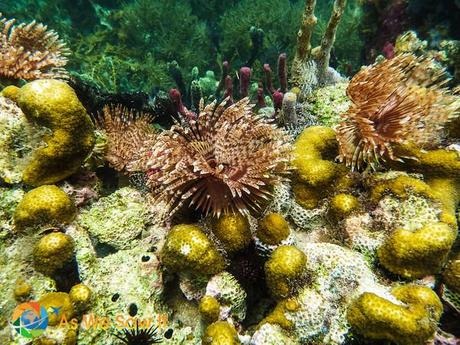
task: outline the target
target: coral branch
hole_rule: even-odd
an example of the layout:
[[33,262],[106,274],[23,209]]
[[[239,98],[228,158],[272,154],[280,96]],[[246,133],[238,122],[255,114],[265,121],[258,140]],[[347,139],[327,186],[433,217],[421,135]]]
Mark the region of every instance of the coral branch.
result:
[[317,19],[314,12],[316,5],[316,0],[305,0],[305,7],[300,28],[298,32],[296,52],[294,59],[294,65],[301,64],[308,60],[310,56],[311,52],[311,40],[312,34],[317,23]]
[[322,39],[320,48],[317,57],[316,55],[320,83],[323,84],[326,78],[327,70],[329,66],[331,50],[333,45],[335,41],[337,29],[346,6],[346,0],[335,0],[331,17],[327,26],[326,31]]

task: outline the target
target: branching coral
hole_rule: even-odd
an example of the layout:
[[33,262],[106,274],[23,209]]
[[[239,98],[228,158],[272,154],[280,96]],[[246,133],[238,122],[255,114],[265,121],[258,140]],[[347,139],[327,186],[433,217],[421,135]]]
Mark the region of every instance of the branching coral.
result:
[[0,14],[0,76],[9,79],[21,79],[30,80],[42,78],[67,78],[67,73],[64,68],[67,62],[66,56],[69,52],[64,43],[53,30],[47,30],[47,26],[33,21],[28,24],[22,23],[14,27],[15,19],[6,19]]
[[225,107],[226,100],[222,104],[213,103],[205,107],[196,118],[183,125],[176,125],[160,135],[151,155],[148,183],[157,199],[166,201],[172,213],[187,201],[198,209],[218,216],[224,212],[238,211],[243,214],[259,209],[262,201],[270,197],[272,186],[282,180],[282,175],[288,170],[289,147],[285,133],[262,118],[254,115],[248,99],[246,98],[228,107]]
[[151,125],[153,119],[153,115],[146,113],[136,113],[127,109],[120,105],[114,106],[106,105],[99,117],[98,125],[104,132],[107,138],[107,145],[105,154],[105,158],[114,169],[128,173],[143,170],[148,149],[153,145],[158,133]]
[[452,118],[459,115],[460,102],[457,96],[444,87],[446,80],[444,71],[433,69],[431,60],[423,57],[419,58],[409,54],[404,54],[378,64],[362,69],[351,81],[346,93],[353,103],[346,114],[342,115],[344,119],[337,131],[337,136],[340,146],[340,159],[353,168],[360,168],[367,164],[374,168],[384,159],[399,160],[407,157],[399,157],[394,153],[393,144],[407,143],[411,142],[422,148],[430,148],[440,143],[443,126]]

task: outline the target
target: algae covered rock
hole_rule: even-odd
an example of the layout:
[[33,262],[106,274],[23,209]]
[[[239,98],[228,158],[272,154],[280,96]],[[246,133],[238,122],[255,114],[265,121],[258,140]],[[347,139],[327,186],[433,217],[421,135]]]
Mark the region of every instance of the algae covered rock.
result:
[[17,99],[18,104],[29,122],[51,129],[51,134],[44,136],[45,146],[34,151],[30,160],[23,172],[23,182],[35,186],[55,183],[73,174],[81,165],[94,146],[93,124],[85,109],[78,99],[73,89],[63,81],[53,80],[37,80],[27,84],[20,89]]
[[392,293],[400,302],[394,303],[387,300],[372,293],[364,293],[351,304],[347,314],[347,319],[354,330],[367,338],[377,340],[389,340],[394,342],[399,345],[423,345],[435,332],[443,309],[442,304],[435,292],[426,287],[414,285],[404,285],[393,288]]
[[224,259],[215,246],[202,230],[199,226],[182,224],[174,226],[170,231],[163,248],[161,252],[161,261],[168,269],[175,272],[190,271],[197,274],[210,275],[218,273],[224,269],[225,265]]
[[56,186],[52,185],[45,185],[36,188],[25,194],[23,198],[16,208],[14,215],[14,224],[18,232],[30,227],[51,226],[57,226],[70,223],[75,216],[76,210],[75,206],[66,193]]
[[101,198],[86,209],[81,212],[77,219],[77,223],[94,239],[100,244],[108,245],[116,249],[126,249],[134,247],[138,244],[143,231],[147,231],[152,219],[152,214],[149,210],[148,205],[140,192],[130,187],[124,187],[105,197]]

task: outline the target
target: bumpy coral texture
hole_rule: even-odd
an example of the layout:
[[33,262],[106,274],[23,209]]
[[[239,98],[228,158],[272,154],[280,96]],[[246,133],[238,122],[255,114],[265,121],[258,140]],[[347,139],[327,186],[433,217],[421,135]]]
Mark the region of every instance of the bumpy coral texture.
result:
[[460,294],[460,253],[457,253],[448,263],[443,273],[443,277],[445,282],[449,289],[458,294]]
[[163,248],[161,252],[162,263],[169,269],[176,272],[187,271],[198,274],[210,275],[215,274],[223,270],[225,264],[223,258],[213,243],[208,238],[201,228],[197,226],[184,224],[175,226],[170,230]]
[[208,326],[203,337],[202,344],[205,345],[234,345],[241,344],[238,338],[238,334],[235,329],[234,326],[225,321],[218,321]]
[[389,340],[394,342],[399,345],[423,345],[434,334],[443,309],[441,302],[435,293],[430,289],[426,287],[414,285],[403,285],[393,289],[392,294],[402,303],[398,305],[374,294],[366,292],[353,302],[348,311],[347,318],[353,329],[367,338],[379,340]]
[[233,253],[243,249],[248,245],[251,240],[251,234],[250,225],[247,217],[238,213],[236,214],[225,214],[215,221],[212,228],[212,233],[216,236],[223,247],[228,253]]
[[0,76],[11,79],[23,79],[28,80],[52,78],[67,78],[67,73],[64,68],[67,63],[67,56],[69,52],[64,43],[53,30],[47,30],[47,26],[34,21],[28,24],[22,23],[15,26],[15,19],[6,19],[0,14]]
[[142,171],[146,170],[145,163],[148,157],[148,151],[153,145],[158,134],[151,124],[153,121],[153,115],[146,113],[136,113],[120,105],[116,106],[110,106],[106,105],[99,116],[98,121],[99,126],[105,134],[107,139],[105,158],[114,169],[128,173],[136,171]]
[[249,100],[246,98],[228,107],[225,106],[226,101],[220,104],[213,103],[205,107],[199,114],[196,120],[189,120],[187,124],[173,126],[171,130],[164,132],[159,138],[158,143],[153,150],[149,173],[149,183],[156,198],[166,200],[172,212],[178,209],[182,204],[186,203],[206,213],[217,215],[238,211],[243,214],[259,210],[262,202],[270,197],[273,185],[280,181],[287,170],[287,163],[289,159],[289,147],[284,132],[253,113]]
[[46,146],[35,150],[23,173],[23,182],[35,186],[55,183],[75,173],[94,146],[94,128],[90,118],[73,89],[64,82],[56,80],[46,80],[42,79],[31,82],[22,87],[18,96],[18,104],[29,121],[49,128],[53,134],[44,137]]
[[347,113],[343,115],[344,121],[338,126],[337,135],[340,145],[340,158],[345,161],[347,165],[359,169],[365,165],[369,165],[374,168],[384,160],[397,160],[403,158],[395,153],[393,146],[400,143],[412,142],[420,147],[427,148],[436,146],[441,140],[443,127],[453,116],[458,116],[460,104],[457,96],[445,88],[446,76],[443,71],[432,68],[432,61],[426,58],[421,58],[408,54],[403,54],[389,60],[367,67],[354,76],[346,92],[353,103]]
[[42,237],[36,245],[33,251],[34,266],[38,271],[49,275],[53,274],[57,270],[65,266],[73,256],[74,248],[74,241],[69,235],[59,232],[53,232]]
[[67,224],[71,222],[75,216],[76,210],[75,206],[68,196],[58,187],[51,185],[45,185],[36,188],[27,193],[18,205],[14,214],[14,223],[17,231],[21,231],[29,227],[52,226],[58,226],[62,224]]

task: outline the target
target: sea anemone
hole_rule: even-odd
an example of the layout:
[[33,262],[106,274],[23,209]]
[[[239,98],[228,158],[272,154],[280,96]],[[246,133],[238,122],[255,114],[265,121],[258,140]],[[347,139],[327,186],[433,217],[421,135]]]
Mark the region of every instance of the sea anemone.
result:
[[102,113],[98,115],[98,126],[104,133],[106,137],[107,143],[105,150],[105,159],[115,170],[129,174],[140,171],[146,171],[145,164],[148,157],[148,151],[153,145],[159,132],[151,125],[155,116],[147,113],[137,113],[119,105],[114,106],[106,105],[103,109]]
[[355,75],[348,86],[347,93],[352,103],[347,113],[342,116],[344,120],[337,129],[337,138],[340,144],[339,158],[354,169],[359,169],[366,164],[375,169],[381,162],[388,159],[401,161],[401,157],[394,155],[393,144],[413,143],[421,148],[426,149],[434,147],[442,141],[442,131],[445,124],[454,117],[459,115],[460,104],[458,96],[448,90],[444,85],[448,82],[445,71],[436,67],[430,59],[409,54],[401,54],[392,59],[365,68]]
[[63,68],[67,63],[66,55],[70,53],[64,43],[53,30],[47,30],[47,26],[33,21],[28,24],[22,23],[14,27],[15,19],[6,20],[0,12],[0,77],[4,77],[10,79],[23,79],[27,80],[42,79],[64,79],[68,77],[67,71]]
[[117,334],[113,335],[120,340],[125,344],[130,345],[148,345],[157,344],[162,342],[162,338],[157,336],[157,327],[143,328],[139,329],[139,322],[136,322],[136,328],[125,328]]
[[177,124],[161,134],[152,152],[148,174],[148,182],[155,199],[166,201],[171,214],[186,202],[207,214],[218,216],[225,212],[239,212],[243,214],[259,210],[264,199],[269,199],[273,186],[282,180],[288,169],[289,153],[290,149],[285,132],[270,123],[265,118],[254,115],[248,97],[226,108],[227,100],[219,104],[214,102],[201,109],[198,117],[183,124]]

